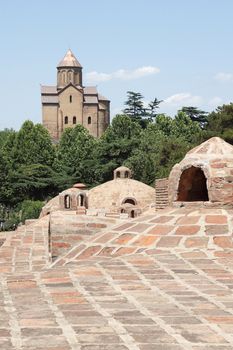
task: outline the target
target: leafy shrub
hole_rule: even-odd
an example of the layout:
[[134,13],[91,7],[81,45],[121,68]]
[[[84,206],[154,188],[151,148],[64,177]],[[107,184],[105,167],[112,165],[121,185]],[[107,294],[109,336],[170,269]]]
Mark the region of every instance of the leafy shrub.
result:
[[44,203],[43,201],[39,201],[25,200],[21,203],[20,207],[21,211],[21,220],[23,224],[27,219],[37,219],[39,216]]

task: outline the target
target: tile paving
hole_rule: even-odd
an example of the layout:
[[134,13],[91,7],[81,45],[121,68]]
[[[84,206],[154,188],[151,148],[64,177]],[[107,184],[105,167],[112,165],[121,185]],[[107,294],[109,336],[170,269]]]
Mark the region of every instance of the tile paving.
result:
[[[223,209],[191,210],[180,209],[166,209],[157,213],[151,213],[127,223],[121,224],[108,231],[95,234],[90,239],[78,244],[51,264],[48,249],[48,218],[42,219],[30,226],[24,226],[7,237],[0,249],[0,349],[7,350],[129,350],[229,350],[233,348],[233,262],[232,239],[232,212]],[[212,224],[216,233],[209,234],[208,228]]]

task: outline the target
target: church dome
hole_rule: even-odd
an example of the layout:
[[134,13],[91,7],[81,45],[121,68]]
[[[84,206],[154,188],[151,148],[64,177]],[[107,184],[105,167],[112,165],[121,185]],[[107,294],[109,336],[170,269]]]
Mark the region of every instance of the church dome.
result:
[[81,64],[79,62],[75,56],[74,56],[73,52],[69,49],[64,57],[59,63],[57,67],[59,68],[62,67],[77,67],[82,68]]

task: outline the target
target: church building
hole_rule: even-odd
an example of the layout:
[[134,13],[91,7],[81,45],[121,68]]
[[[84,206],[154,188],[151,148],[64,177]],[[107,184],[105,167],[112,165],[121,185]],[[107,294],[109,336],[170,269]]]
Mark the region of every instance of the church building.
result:
[[82,76],[82,67],[81,65],[74,55],[69,49],[64,57],[57,67],[57,86],[41,86],[42,112],[43,124],[48,130],[53,140],[55,141],[59,140],[65,128],[70,127],[75,127],[75,125],[80,124],[87,128],[91,135],[95,137],[100,137],[103,133],[109,124],[110,118],[110,101],[106,98],[98,93],[95,86],[84,86]]

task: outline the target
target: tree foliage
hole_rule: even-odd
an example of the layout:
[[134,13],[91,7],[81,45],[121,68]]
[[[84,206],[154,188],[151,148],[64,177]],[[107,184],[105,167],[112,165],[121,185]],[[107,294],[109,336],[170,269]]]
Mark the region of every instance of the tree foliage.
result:
[[26,217],[38,215],[39,209],[44,201],[54,196],[62,190],[77,182],[82,182],[91,187],[112,179],[114,169],[122,164],[128,166],[133,170],[134,178],[153,186],[155,179],[168,176],[172,167],[183,158],[187,151],[208,138],[214,136],[219,136],[233,144],[233,104],[223,105],[208,115],[195,107],[184,107],[173,117],[158,113],[158,109],[161,102],[156,97],[146,108],[143,103],[143,95],[129,91],[126,103],[125,114],[117,115],[100,139],[93,138],[85,128],[80,125],[65,130],[58,144],[54,146],[47,131],[43,126],[26,121],[18,132],[6,129],[0,132],[0,215],[8,219],[9,228]]
[[180,110],[190,117],[191,120],[197,122],[203,129],[207,122],[207,119],[208,113],[204,111],[199,109],[196,107],[188,106],[190,107],[184,107]]
[[159,104],[163,101],[156,98],[152,101],[146,107],[143,101],[143,96],[140,92],[127,91],[127,99],[124,103],[126,107],[123,111],[124,114],[127,115],[135,121],[139,123],[140,124],[142,128],[146,128],[149,122],[150,123],[151,122],[156,118],[157,114],[157,109],[159,108]]
[[207,131],[206,136],[207,138],[213,136],[217,136],[221,137],[231,144],[233,144],[233,103],[229,103],[231,104],[221,106],[216,109],[216,110],[209,114],[207,121],[206,130]]

